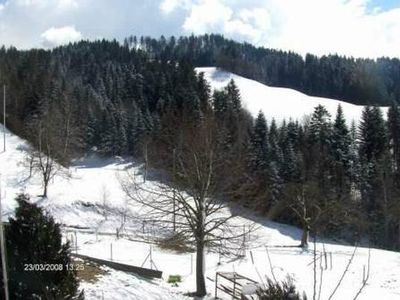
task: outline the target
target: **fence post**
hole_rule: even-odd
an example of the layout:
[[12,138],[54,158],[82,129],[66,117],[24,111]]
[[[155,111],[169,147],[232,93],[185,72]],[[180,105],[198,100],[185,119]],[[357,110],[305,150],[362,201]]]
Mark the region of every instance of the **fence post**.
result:
[[78,251],[78,246],[77,237],[77,233],[75,230],[74,234],[75,232],[75,252],[77,255]]
[[112,262],[113,260],[113,252],[112,243],[110,243],[110,256]]
[[191,254],[191,274],[193,274],[193,268],[194,270],[193,265],[194,267],[193,258],[193,254]]
[[219,257],[218,260],[218,265],[221,265],[221,249],[222,247],[223,246],[219,245],[218,252]]

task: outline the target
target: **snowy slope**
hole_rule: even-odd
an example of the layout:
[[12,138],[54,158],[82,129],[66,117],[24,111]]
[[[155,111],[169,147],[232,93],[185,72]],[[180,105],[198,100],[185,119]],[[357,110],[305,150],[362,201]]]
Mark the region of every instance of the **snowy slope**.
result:
[[[49,198],[44,200],[36,197],[42,191],[38,176],[26,180],[28,172],[23,165],[25,151],[30,145],[8,131],[7,136],[7,152],[0,152],[0,169],[5,209],[4,220],[15,208],[15,195],[22,190],[32,194],[32,201],[36,201],[52,214],[57,220],[65,225],[65,239],[71,239],[72,231],[77,231],[78,253],[105,259],[111,259],[111,243],[113,251],[113,260],[123,263],[141,266],[150,250],[150,245],[140,240],[142,225],[139,216],[140,208],[133,203],[128,203],[121,191],[118,178],[127,167],[138,172],[138,167],[119,159],[107,160],[91,158],[77,162],[70,170],[71,178],[56,178],[49,188]],[[100,299],[104,293],[104,299],[187,299],[183,294],[195,290],[194,273],[194,255],[190,253],[180,254],[160,249],[153,245],[153,259],[156,266],[163,271],[165,280],[170,274],[180,274],[184,281],[177,287],[172,287],[164,281],[147,281],[128,273],[112,271],[93,284],[83,283],[81,287],[87,291],[87,299]],[[302,231],[291,226],[272,222],[244,210],[241,217],[236,217],[231,221],[242,230],[242,224],[256,224],[259,229],[253,233],[253,241],[249,244],[244,258],[221,257],[221,265],[218,253],[208,253],[206,260],[207,289],[212,293],[214,286],[215,271],[235,271],[261,282],[265,275],[272,277],[264,245],[298,245]],[[384,299],[391,300],[400,299],[400,253],[372,249],[370,282],[358,299]],[[269,247],[274,272],[278,280],[290,275],[300,291],[305,290],[310,297],[312,290],[312,252],[294,248]],[[327,252],[332,253],[332,267],[324,271],[323,288],[321,299],[327,299],[341,275],[353,251],[353,247],[326,242],[324,246]],[[353,263],[334,299],[352,299],[361,285],[363,269],[368,260],[368,248],[358,248]],[[129,218],[124,231],[125,237],[117,240],[115,233],[121,222],[120,210],[127,210],[133,218]],[[105,216],[102,206],[105,202],[110,209]],[[324,244],[317,242],[318,251],[322,250]],[[250,251],[253,256],[255,264],[253,266]],[[97,230],[101,235],[93,234]],[[107,195],[103,200],[104,190]],[[148,260],[144,266],[149,267]]]
[[[341,104],[345,115],[349,123],[353,120],[358,121],[360,119],[363,106],[354,105],[342,101],[325,98],[309,96],[295,90],[286,88],[271,87],[260,83],[214,67],[204,67],[200,68],[196,68],[196,72],[203,72],[213,89],[221,89],[227,85],[232,78],[239,88],[242,97],[243,105],[255,117],[261,109],[268,120],[275,118],[278,122],[284,119],[289,120],[290,118],[301,121],[304,116],[312,113],[314,108],[319,104],[323,104],[330,113],[333,118],[336,114],[338,105]],[[384,112],[388,109],[382,108]]]

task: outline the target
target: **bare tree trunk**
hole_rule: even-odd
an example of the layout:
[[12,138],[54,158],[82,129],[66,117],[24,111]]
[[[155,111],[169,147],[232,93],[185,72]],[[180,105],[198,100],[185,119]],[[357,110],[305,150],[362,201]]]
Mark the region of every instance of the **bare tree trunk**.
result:
[[302,211],[302,217],[303,231],[301,241],[301,245],[299,245],[303,248],[308,248],[309,234],[310,228],[309,219],[307,215],[307,208],[304,193],[304,191],[302,191],[302,201],[301,201],[303,206]]
[[43,198],[47,198],[47,183],[44,184],[43,193]]
[[400,247],[400,223],[399,221],[398,228],[398,247]]
[[144,167],[143,182],[145,183],[147,178],[148,166],[148,144],[147,140],[145,140],[143,146],[144,165]]
[[302,235],[301,240],[301,242],[300,247],[303,248],[308,248],[309,234],[309,229],[307,225],[305,226],[304,226]]
[[45,180],[44,182],[43,186],[44,184],[43,197],[46,198],[47,198],[48,184],[47,180],[46,182]]
[[313,300],[316,300],[317,284],[317,273],[316,262],[317,258],[316,249],[316,234],[314,234],[313,245]]
[[204,268],[204,253],[205,249],[204,244],[204,239],[201,238],[201,239],[197,241],[196,250],[196,295],[200,297],[205,296],[206,294],[206,290]]

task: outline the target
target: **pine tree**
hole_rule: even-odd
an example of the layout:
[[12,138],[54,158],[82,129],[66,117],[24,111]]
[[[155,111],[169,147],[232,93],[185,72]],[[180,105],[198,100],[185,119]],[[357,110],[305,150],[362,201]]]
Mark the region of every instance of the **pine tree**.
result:
[[268,169],[269,175],[268,173],[269,177],[268,179],[269,185],[268,189],[270,192],[270,199],[272,204],[274,204],[278,203],[281,198],[284,186],[283,181],[280,174],[278,166],[276,162],[270,162]]
[[296,150],[298,150],[301,138],[301,127],[297,121],[295,123],[291,118],[287,124],[287,138]]
[[293,183],[299,182],[301,178],[301,174],[299,160],[299,156],[294,149],[290,140],[288,140],[283,149],[283,157],[281,165],[280,173],[282,177],[285,182],[295,182]]
[[359,154],[361,166],[360,179],[360,188],[362,200],[369,223],[369,232],[370,236],[375,243],[381,240],[383,216],[383,209],[382,197],[384,193],[382,182],[380,174],[385,160],[383,159],[387,150],[386,132],[385,123],[383,119],[382,113],[379,108],[366,107],[363,112],[362,117],[359,127]]
[[334,169],[333,173],[334,181],[334,186],[336,194],[338,199],[345,197],[345,194],[349,192],[350,184],[350,170],[351,164],[350,159],[350,147],[351,143],[349,131],[347,127],[345,117],[344,117],[342,108],[339,104],[337,111],[337,114],[333,126],[330,150],[332,151]]
[[303,153],[305,157],[304,160],[307,173],[307,176],[314,179],[318,184],[321,193],[325,193],[328,197],[331,187],[330,181],[331,179],[330,173],[332,160],[329,155],[330,151],[332,134],[332,128],[330,120],[330,114],[322,105],[318,105],[315,109],[310,121],[307,133],[308,153]]
[[[21,194],[16,199],[18,206],[15,212],[15,218],[10,218],[9,225],[6,229],[8,258],[9,266],[9,283],[11,299],[33,299],[35,296],[41,299],[83,299],[83,293],[78,296],[78,282],[76,276],[76,272],[72,266],[72,262],[70,256],[69,244],[62,244],[62,239],[60,227],[55,221],[40,208],[34,204],[30,204],[28,196]],[[35,270],[29,271],[25,270],[26,265],[36,265],[40,266],[51,265],[58,266],[61,270]]]
[[350,131],[350,141],[351,141],[349,149],[350,161],[350,173],[352,185],[352,189],[354,189],[359,182],[360,166],[359,151],[358,146],[358,136],[357,127],[355,121],[353,120],[351,124]]
[[228,101],[230,108],[234,114],[238,114],[241,110],[242,106],[241,105],[241,99],[240,92],[233,79],[232,78],[225,89],[226,93],[227,93]]
[[282,153],[281,149],[279,145],[279,135],[278,130],[275,119],[272,119],[268,134],[269,148],[269,159],[277,164],[277,167],[281,164],[282,160]]
[[268,166],[269,161],[268,160],[268,152],[269,148],[267,136],[268,131],[267,124],[266,120],[262,111],[260,111],[255,121],[253,129],[250,140],[250,145],[249,162],[251,169],[262,174],[266,174]]
[[332,147],[331,147],[335,161],[340,163],[347,168],[349,164],[350,143],[351,143],[349,132],[343,112],[341,105],[339,105],[337,110],[337,114],[333,126],[332,137],[331,142],[332,140]]
[[223,120],[226,115],[229,109],[228,104],[228,99],[226,93],[222,91],[214,91],[212,101],[213,99],[213,107],[215,114],[218,119]]
[[197,90],[200,103],[201,111],[204,113],[208,111],[210,107],[210,103],[209,102],[211,93],[211,89],[209,84],[205,78],[204,74],[205,73],[201,72],[198,75],[197,86]]
[[388,113],[388,135],[390,146],[392,152],[394,168],[394,173],[395,171],[398,186],[400,189],[400,107],[394,105],[389,108]]
[[309,128],[309,138],[311,143],[319,146],[321,150],[330,143],[331,135],[331,126],[330,117],[331,117],[329,113],[324,106],[319,105],[315,108],[311,118]]
[[361,121],[359,127],[359,138],[360,142],[359,153],[361,159],[366,160],[366,162],[370,162],[374,160],[379,160],[385,149],[386,145],[386,133],[385,124],[382,113],[380,109],[376,107],[366,107],[362,113]]

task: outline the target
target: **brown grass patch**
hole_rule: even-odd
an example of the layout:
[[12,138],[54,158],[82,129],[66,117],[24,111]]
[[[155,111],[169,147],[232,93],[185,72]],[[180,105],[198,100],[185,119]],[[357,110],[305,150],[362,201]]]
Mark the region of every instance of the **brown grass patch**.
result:
[[89,282],[90,283],[94,283],[98,280],[100,276],[107,274],[108,272],[102,269],[98,264],[91,262],[83,260],[74,260],[73,263],[76,267],[78,280],[81,281]]
[[193,252],[194,249],[190,246],[187,239],[184,235],[177,233],[173,235],[162,239],[159,239],[157,242],[158,247],[162,249],[176,251],[174,252],[182,253]]

